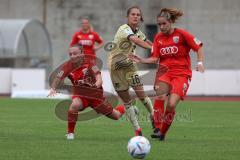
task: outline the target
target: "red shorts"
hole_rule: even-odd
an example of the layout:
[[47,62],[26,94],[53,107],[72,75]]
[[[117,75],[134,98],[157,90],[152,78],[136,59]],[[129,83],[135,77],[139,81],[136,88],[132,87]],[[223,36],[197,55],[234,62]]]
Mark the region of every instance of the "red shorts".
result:
[[99,99],[95,99],[83,97],[77,95],[74,95],[73,94],[72,99],[77,98],[81,99],[81,100],[83,104],[83,109],[80,111],[82,111],[88,107],[90,107],[96,111],[96,112],[100,114],[107,115],[111,114],[113,112],[113,108],[111,104],[104,100]]
[[171,89],[169,93],[171,94],[175,93],[173,94],[178,94],[181,98],[183,100],[187,93],[188,87],[189,89],[190,82],[190,78],[187,77],[189,76],[186,76],[174,75],[168,72],[164,74],[159,77],[156,77],[155,84],[156,86],[158,82],[165,82],[170,85],[170,89]]

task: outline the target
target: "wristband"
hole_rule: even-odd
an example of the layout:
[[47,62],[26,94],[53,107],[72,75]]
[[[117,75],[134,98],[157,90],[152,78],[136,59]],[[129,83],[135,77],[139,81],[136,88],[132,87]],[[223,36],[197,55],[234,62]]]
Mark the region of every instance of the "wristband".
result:
[[198,61],[197,64],[198,65],[203,65],[203,62],[202,61]]

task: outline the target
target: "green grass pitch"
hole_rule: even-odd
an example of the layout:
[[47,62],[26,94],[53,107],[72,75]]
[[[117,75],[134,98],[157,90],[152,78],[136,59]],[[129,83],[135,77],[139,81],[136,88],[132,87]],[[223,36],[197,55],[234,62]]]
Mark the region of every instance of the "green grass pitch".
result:
[[[128,140],[134,135],[131,127],[124,117],[118,121],[115,121],[102,117],[93,120],[77,123],[74,141],[67,141],[65,136],[66,132],[66,122],[57,118],[55,114],[55,105],[60,101],[54,100],[27,100],[0,98],[0,159],[3,160],[127,160],[131,160],[126,148]],[[170,130],[165,142],[150,139],[151,129],[150,124],[144,115],[145,109],[141,106],[139,107],[141,112],[140,120],[144,135],[150,140],[151,146],[151,151],[145,160],[229,160],[233,159],[238,160],[240,157],[240,102],[187,102],[182,102],[178,105],[176,118]]]

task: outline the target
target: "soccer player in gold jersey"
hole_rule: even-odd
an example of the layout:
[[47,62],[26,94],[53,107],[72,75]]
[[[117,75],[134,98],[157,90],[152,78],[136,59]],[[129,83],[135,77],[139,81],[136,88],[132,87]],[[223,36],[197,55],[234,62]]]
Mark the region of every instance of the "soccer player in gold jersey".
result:
[[141,9],[137,6],[132,6],[127,11],[127,20],[128,20],[127,24],[120,26],[114,38],[113,45],[112,49],[108,58],[109,65],[111,78],[113,85],[116,91],[124,103],[126,110],[126,115],[132,124],[135,131],[135,136],[142,135],[142,130],[138,123],[137,116],[137,108],[134,104],[129,92],[129,87],[132,87],[138,97],[144,105],[150,114],[151,120],[153,120],[153,109],[151,99],[144,94],[143,86],[141,82],[140,77],[137,72],[137,67],[135,63],[127,57],[131,54],[135,54],[136,46],[139,46],[146,49],[151,49],[152,45],[150,41],[146,39],[146,36],[138,29],[139,25],[143,20]]

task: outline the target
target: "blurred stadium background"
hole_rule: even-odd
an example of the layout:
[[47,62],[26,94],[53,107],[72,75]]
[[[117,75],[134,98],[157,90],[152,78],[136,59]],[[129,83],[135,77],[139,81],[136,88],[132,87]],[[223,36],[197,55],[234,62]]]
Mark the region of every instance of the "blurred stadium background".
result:
[[[240,47],[240,34],[239,30],[240,24],[240,1],[236,0],[231,0],[227,1],[221,0],[211,0],[207,2],[203,1],[193,0],[189,1],[185,0],[180,1],[176,0],[167,1],[161,0],[152,0],[148,2],[141,0],[124,0],[120,1],[112,0],[103,0],[99,4],[97,0],[68,0],[0,0],[0,7],[0,69],[1,76],[0,81],[1,85],[0,94],[5,95],[9,95],[14,91],[22,90],[21,88],[28,90],[37,90],[48,87],[47,81],[43,86],[36,85],[40,81],[48,78],[49,73],[57,66],[67,58],[67,50],[73,33],[79,29],[81,17],[89,17],[90,20],[95,30],[100,33],[105,42],[111,42],[118,26],[126,22],[126,10],[129,6],[137,4],[142,8],[145,22],[141,26],[142,30],[147,34],[148,38],[152,40],[157,31],[156,20],[156,16],[161,7],[175,7],[183,10],[185,14],[176,25],[184,28],[195,34],[204,44],[204,48],[206,55],[206,59],[205,63],[207,72],[203,75],[194,72],[193,80],[189,91],[189,95],[223,95],[233,96],[240,95],[240,57],[239,53]],[[15,70],[19,68],[43,68],[46,75],[40,79],[35,76],[31,76],[39,80],[36,84],[34,79],[31,80],[31,86],[24,86],[13,73],[17,72],[21,75],[23,71]],[[106,62],[107,56],[107,52],[102,49],[96,54],[103,62],[104,74],[108,72]],[[143,56],[148,56],[149,52],[139,49],[137,53]],[[194,69],[196,59],[195,54],[192,54],[192,65]],[[105,89],[112,92],[111,86],[104,85]],[[26,75],[32,72],[29,69]],[[39,71],[40,76],[43,72]]]
[[[150,0],[25,0],[0,0],[0,159],[7,160],[55,160],[77,159],[87,160],[109,160],[130,159],[126,149],[127,142],[133,135],[131,127],[124,117],[118,121],[114,121],[104,118],[87,121],[78,124],[76,130],[76,140],[69,142],[65,140],[66,122],[58,118],[55,107],[63,100],[36,99],[32,98],[46,98],[49,86],[48,81],[49,74],[60,64],[68,58],[67,51],[73,33],[79,29],[81,16],[88,17],[94,28],[102,37],[106,43],[111,41],[119,25],[126,23],[126,9],[132,5],[139,5],[142,9],[145,21],[140,28],[147,34],[149,39],[153,39],[154,35],[157,31],[156,16],[162,7],[175,7],[183,10],[185,14],[176,25],[184,28],[195,34],[204,43],[206,72],[202,74],[194,72],[188,95],[192,98],[180,103],[177,108],[177,115],[165,143],[160,143],[156,140],[150,139],[151,129],[146,117],[146,113],[142,106],[138,103],[142,116],[140,122],[143,128],[144,134],[150,141],[152,149],[146,160],[181,159],[198,160],[205,159],[238,160],[240,156],[239,119],[240,107],[240,53],[240,0],[234,0]],[[106,91],[113,92],[106,64],[107,52],[102,49],[96,54],[103,62],[104,87]],[[141,73],[146,74],[144,78],[144,84],[153,84],[154,66],[141,66]],[[143,56],[148,56],[149,52],[140,48],[137,53]],[[196,62],[196,54],[192,53],[192,66],[194,70]],[[152,90],[152,85],[145,85],[146,89]],[[61,94],[58,98],[68,98]],[[22,97],[29,99],[17,99]]]

